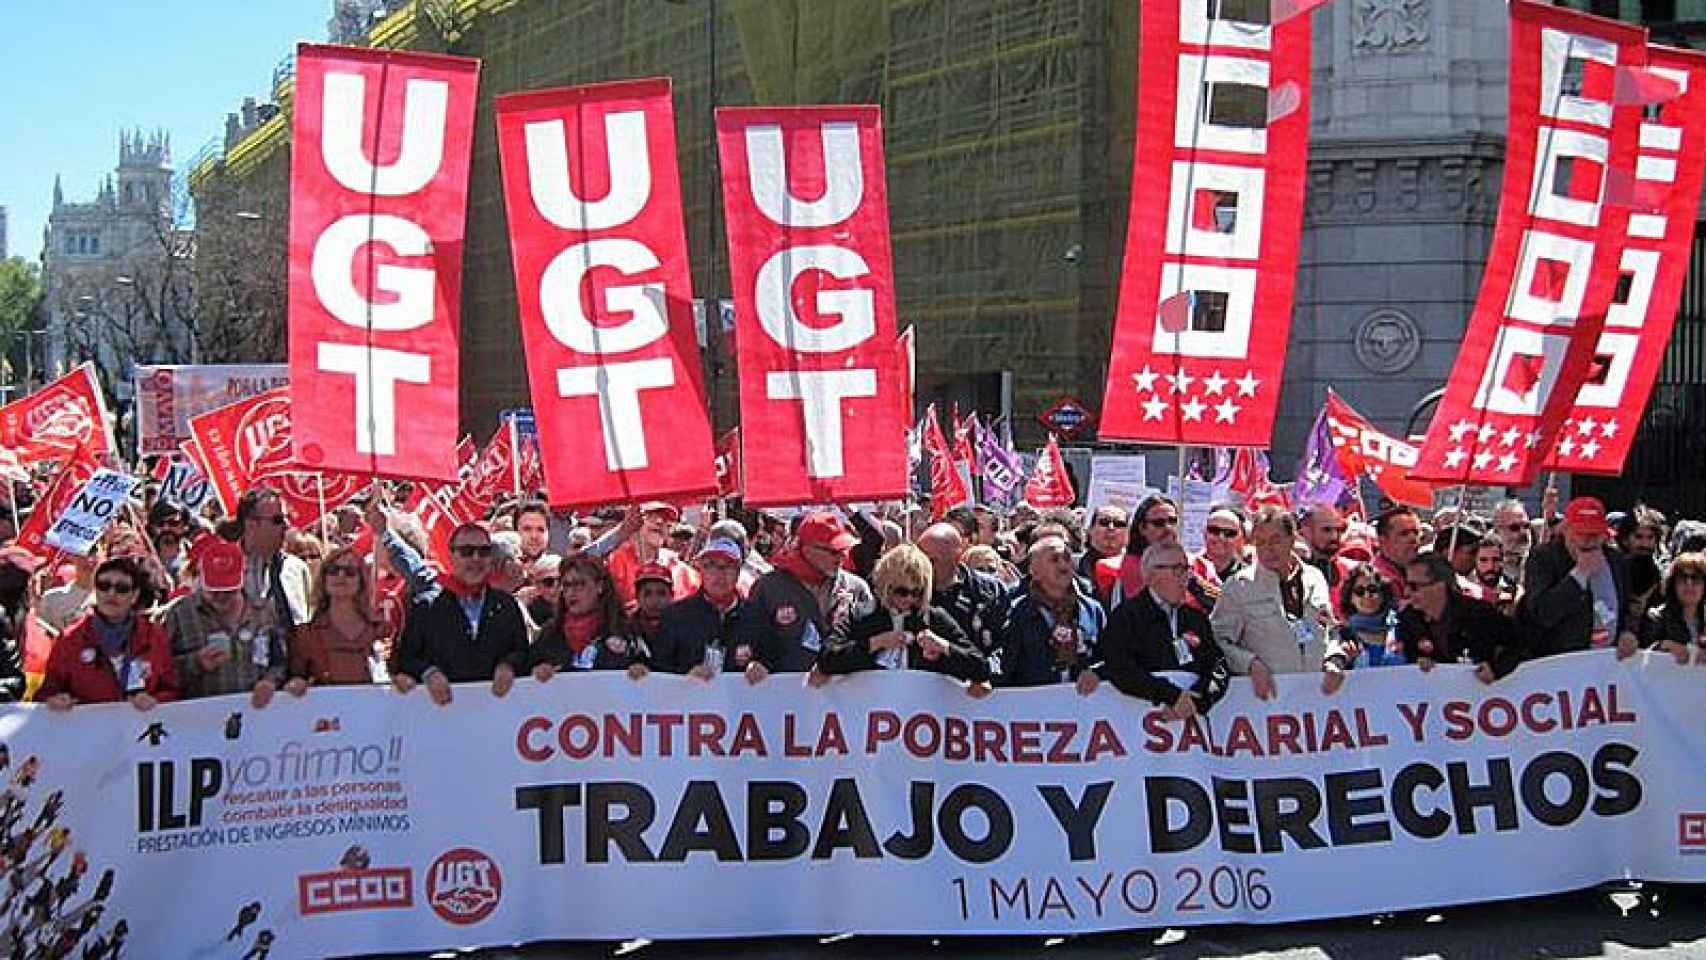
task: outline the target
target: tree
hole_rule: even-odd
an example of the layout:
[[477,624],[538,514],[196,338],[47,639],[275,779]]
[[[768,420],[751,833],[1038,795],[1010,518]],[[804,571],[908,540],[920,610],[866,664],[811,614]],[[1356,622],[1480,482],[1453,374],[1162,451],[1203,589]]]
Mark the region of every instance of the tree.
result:
[[[0,355],[10,358],[13,353],[14,342],[20,333],[33,327],[44,295],[37,266],[20,258],[14,257],[0,261]],[[27,338],[23,347],[29,349]]]

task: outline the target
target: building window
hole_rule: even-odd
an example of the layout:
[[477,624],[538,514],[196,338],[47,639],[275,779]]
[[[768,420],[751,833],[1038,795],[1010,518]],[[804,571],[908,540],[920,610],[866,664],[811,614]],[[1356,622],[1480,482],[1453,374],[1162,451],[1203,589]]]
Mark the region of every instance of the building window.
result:
[[96,255],[100,254],[100,244],[98,236],[93,236],[89,238],[89,253]]

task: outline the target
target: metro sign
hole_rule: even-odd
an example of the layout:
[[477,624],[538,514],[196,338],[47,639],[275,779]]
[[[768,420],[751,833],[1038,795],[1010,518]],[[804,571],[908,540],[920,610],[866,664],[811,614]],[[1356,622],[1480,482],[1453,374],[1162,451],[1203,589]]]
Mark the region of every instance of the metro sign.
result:
[[1070,437],[1087,426],[1092,416],[1088,410],[1073,398],[1062,398],[1040,414],[1038,418],[1041,423],[1050,430],[1063,436]]

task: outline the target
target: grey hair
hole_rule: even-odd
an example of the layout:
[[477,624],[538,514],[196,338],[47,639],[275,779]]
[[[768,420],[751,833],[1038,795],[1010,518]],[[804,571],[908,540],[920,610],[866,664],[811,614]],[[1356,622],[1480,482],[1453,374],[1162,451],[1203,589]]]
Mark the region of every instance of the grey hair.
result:
[[1141,568],[1146,574],[1159,566],[1175,555],[1184,560],[1186,556],[1183,547],[1176,543],[1168,544],[1155,544],[1148,547],[1144,550],[1141,560]]

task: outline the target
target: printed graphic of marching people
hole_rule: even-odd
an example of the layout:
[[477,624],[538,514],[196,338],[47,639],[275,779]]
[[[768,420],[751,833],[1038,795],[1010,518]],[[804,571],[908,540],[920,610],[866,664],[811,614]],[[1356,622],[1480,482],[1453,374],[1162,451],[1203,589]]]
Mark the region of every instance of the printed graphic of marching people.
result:
[[[124,459],[93,362],[0,408],[0,464],[10,504],[0,528],[0,720],[0,955],[18,958],[311,957],[560,940],[759,937],[807,934],[1038,935],[1396,913],[1642,881],[1643,896],[1699,901],[1706,881],[1706,521],[1558,493],[1558,473],[1620,474],[1646,405],[1682,294],[1706,158],[1706,56],[1649,44],[1644,29],[1523,0],[1510,0],[1509,124],[1502,199],[1480,292],[1433,421],[1418,444],[1385,433],[1330,391],[1289,484],[1271,479],[1268,457],[1289,341],[1309,145],[1310,19],[1324,0],[1281,0],[1247,23],[1226,3],[1143,2],[1133,187],[1098,435],[1086,484],[1053,437],[1035,455],[1014,449],[1010,418],[914,405],[911,341],[896,311],[880,108],[861,105],[726,107],[714,115],[739,371],[739,428],[714,431],[695,334],[671,80],[651,77],[478,98],[480,62],[457,56],[304,44],[296,56],[291,142],[286,363],[136,367],[136,460]],[[458,414],[462,254],[475,123],[495,127],[531,406],[465,436]],[[1256,110],[1204,108],[1184,70],[1259,92]],[[1560,153],[1579,158],[1574,186],[1554,184]],[[1535,490],[1477,505],[1472,489]]]

